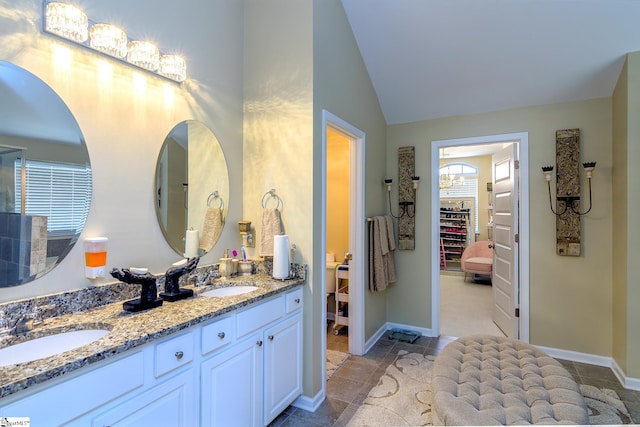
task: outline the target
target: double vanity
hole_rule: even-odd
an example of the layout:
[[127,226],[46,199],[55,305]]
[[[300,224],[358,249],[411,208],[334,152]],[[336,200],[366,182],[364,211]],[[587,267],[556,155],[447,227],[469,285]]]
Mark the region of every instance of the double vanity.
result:
[[[83,310],[48,318],[26,335],[28,341],[12,347],[31,345],[38,349],[56,351],[51,356],[21,351],[6,356],[0,348],[0,417],[29,417],[33,425],[157,425],[190,426],[267,425],[302,393],[302,319],[304,272],[303,268],[293,280],[275,280],[265,273],[244,277],[214,280],[214,284],[194,288],[196,296],[137,313],[123,312],[122,300]],[[16,364],[10,357],[29,356],[41,358]],[[105,295],[91,297],[94,303]],[[61,298],[52,300],[64,305]],[[117,299],[117,295],[109,294],[109,298]],[[5,336],[2,347],[8,346]],[[64,300],[75,298],[67,295]]]

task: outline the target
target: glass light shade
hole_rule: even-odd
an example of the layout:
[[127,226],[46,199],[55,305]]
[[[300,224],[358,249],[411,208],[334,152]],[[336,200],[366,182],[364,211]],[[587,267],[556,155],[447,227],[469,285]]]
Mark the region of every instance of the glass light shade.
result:
[[45,20],[45,29],[49,32],[79,43],[86,41],[88,37],[88,19],[82,10],[73,5],[57,2],[51,2],[46,5]]
[[157,71],[159,67],[159,62],[160,58],[159,49],[152,43],[145,41],[133,41],[128,43],[128,50],[127,61],[142,68],[152,71]]
[[119,58],[124,58],[127,54],[127,35],[123,30],[116,26],[109,24],[94,24],[89,31],[90,41],[90,45],[92,48],[112,56]]
[[163,55],[160,59],[159,74],[160,74],[173,80],[180,82],[184,81],[186,78],[186,64],[185,60],[181,56],[175,55]]

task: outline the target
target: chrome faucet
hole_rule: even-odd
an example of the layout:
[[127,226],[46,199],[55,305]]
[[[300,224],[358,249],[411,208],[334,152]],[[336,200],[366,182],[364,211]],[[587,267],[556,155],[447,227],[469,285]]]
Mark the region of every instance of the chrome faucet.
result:
[[9,323],[5,317],[4,312],[0,313],[0,336],[11,334],[16,335],[23,334],[31,331],[36,327],[43,323],[43,315],[48,317],[52,315],[56,306],[55,304],[51,304],[39,307],[34,306],[33,310],[22,317],[11,327],[8,327]]

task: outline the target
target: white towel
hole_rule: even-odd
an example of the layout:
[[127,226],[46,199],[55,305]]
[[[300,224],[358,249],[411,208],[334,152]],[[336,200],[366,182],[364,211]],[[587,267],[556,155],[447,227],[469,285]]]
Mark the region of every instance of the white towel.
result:
[[224,223],[222,216],[222,209],[214,207],[209,207],[206,212],[200,240],[198,247],[206,253],[210,251],[217,241],[221,233]]
[[269,256],[273,256],[274,246],[274,235],[282,235],[282,228],[280,212],[278,209],[272,208],[267,208],[263,210],[262,221],[262,229],[259,250],[259,255],[262,257]]

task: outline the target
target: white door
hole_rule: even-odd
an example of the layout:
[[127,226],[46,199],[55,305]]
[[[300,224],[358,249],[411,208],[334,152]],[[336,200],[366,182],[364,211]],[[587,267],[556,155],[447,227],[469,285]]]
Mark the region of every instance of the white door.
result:
[[493,291],[493,320],[507,337],[515,338],[519,337],[518,319],[515,312],[518,307],[518,250],[517,246],[518,220],[518,182],[517,153],[515,143],[510,145],[493,155],[492,167],[493,171],[494,217],[494,256],[492,285]]

